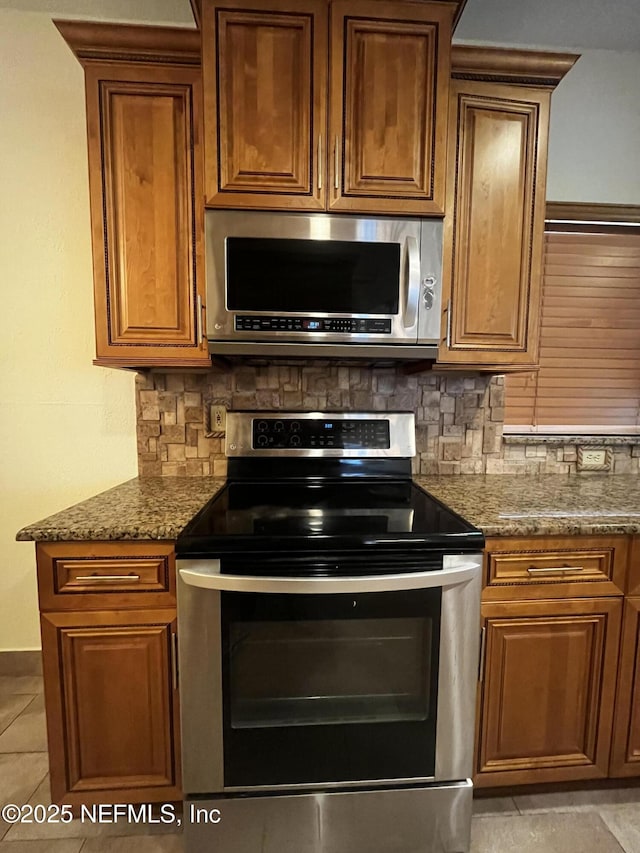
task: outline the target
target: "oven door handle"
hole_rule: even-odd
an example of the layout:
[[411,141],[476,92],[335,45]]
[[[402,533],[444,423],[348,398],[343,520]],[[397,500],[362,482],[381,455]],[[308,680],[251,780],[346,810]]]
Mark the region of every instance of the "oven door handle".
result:
[[433,588],[444,588],[467,582],[480,572],[481,561],[470,559],[450,567],[437,570],[363,576],[327,577],[291,577],[221,574],[219,560],[181,560],[178,564],[179,575],[183,582],[191,586],[222,591],[297,594],[329,594],[378,592]]

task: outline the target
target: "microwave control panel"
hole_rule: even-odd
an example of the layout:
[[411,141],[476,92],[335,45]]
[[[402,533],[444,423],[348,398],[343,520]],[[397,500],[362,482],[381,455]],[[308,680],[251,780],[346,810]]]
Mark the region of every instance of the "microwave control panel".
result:
[[235,329],[239,331],[270,332],[321,332],[355,334],[391,334],[391,319],[341,318],[288,317],[235,315]]
[[306,449],[329,448],[352,449],[388,449],[390,445],[390,433],[389,420],[377,420],[292,419],[254,418],[252,426],[252,445],[254,449],[266,449],[293,448]]

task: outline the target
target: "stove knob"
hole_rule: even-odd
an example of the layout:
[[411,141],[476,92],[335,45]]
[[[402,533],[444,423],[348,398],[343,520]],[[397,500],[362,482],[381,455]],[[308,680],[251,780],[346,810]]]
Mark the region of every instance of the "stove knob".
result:
[[301,442],[301,439],[299,435],[295,434],[293,434],[290,438],[289,442],[291,447],[295,447],[300,446]]
[[268,445],[268,436],[262,434],[257,437],[257,443],[258,447],[264,447]]
[[268,429],[268,425],[266,421],[263,420],[258,422],[257,427],[258,431],[260,432],[264,432]]
[[290,426],[290,431],[295,433],[299,431],[300,429],[300,425],[298,421],[291,421]]
[[282,421],[276,421],[274,425],[274,430],[278,432],[283,431],[284,427],[284,425]]

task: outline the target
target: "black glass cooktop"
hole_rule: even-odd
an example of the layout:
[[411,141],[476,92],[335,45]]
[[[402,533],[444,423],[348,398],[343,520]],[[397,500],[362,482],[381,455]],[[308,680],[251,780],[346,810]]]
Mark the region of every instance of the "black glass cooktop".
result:
[[319,481],[289,481],[271,482],[255,481],[229,482],[190,523],[177,540],[177,556],[214,556],[236,552],[239,547],[252,551],[321,551],[341,549],[415,549],[479,550],[483,547],[483,534],[409,480],[364,480],[354,481],[336,479]]

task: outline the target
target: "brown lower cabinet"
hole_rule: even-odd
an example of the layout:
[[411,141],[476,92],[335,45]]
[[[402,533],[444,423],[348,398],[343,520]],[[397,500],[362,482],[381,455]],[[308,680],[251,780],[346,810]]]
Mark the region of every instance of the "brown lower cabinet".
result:
[[539,536],[489,538],[486,544],[482,598],[483,654],[480,670],[476,748],[475,785],[483,788],[640,775],[640,598],[627,593],[636,589],[640,574],[640,536]]
[[[475,785],[483,788],[640,775],[640,537],[571,536],[487,539],[482,610],[485,653],[480,670]],[[56,803],[162,802],[181,799],[174,544],[166,541],[84,542],[36,543],[52,797]]]
[[486,649],[476,782],[477,786],[606,778],[608,772],[622,606],[620,598],[578,599],[508,602],[486,604],[483,609]]
[[640,776],[640,596],[626,599],[620,660],[618,689],[611,763],[611,776]]
[[175,571],[172,543],[145,542],[125,543],[83,543],[38,543],[37,551],[44,675],[52,801],[73,805],[118,802],[163,802],[181,799],[180,770],[179,705],[177,689]]

